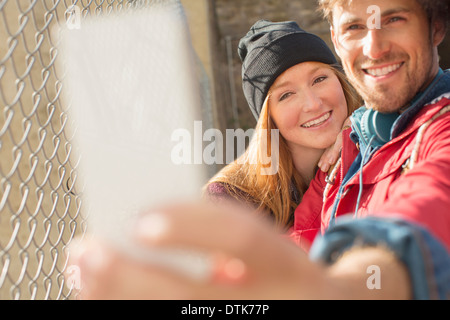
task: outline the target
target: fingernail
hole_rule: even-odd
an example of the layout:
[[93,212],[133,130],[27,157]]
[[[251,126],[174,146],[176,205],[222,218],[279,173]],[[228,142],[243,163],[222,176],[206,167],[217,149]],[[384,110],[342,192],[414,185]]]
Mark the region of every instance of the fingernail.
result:
[[235,258],[228,258],[224,256],[217,255],[215,261],[214,275],[213,278],[215,282],[220,283],[230,284],[243,282],[247,273],[247,269],[246,265],[242,260]]
[[229,279],[233,281],[238,281],[242,279],[246,273],[246,266],[245,264],[242,260],[235,258],[227,262],[224,267],[224,273],[228,278]]
[[138,220],[136,228],[136,234],[135,234],[138,239],[150,241],[155,240],[159,238],[167,232],[169,224],[167,217],[160,213],[149,213],[144,216]]

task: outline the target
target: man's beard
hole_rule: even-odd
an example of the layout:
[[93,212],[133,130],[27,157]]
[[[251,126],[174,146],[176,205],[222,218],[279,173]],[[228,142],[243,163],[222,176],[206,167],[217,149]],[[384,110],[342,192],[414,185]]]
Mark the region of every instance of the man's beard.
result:
[[359,92],[365,103],[366,107],[376,110],[383,113],[390,113],[399,111],[407,105],[414,97],[419,86],[414,80],[410,81],[410,77],[408,76],[404,84],[399,84],[398,86],[378,85],[373,88],[369,88],[363,85],[360,81],[350,78],[350,82],[354,84],[355,88]]
[[[360,70],[353,75],[349,70],[345,70],[349,80],[364,100],[366,107],[371,108],[380,112],[387,113],[397,112],[406,107],[423,87],[432,68],[432,54],[430,51],[430,55],[421,62],[430,61],[425,65],[421,63],[422,69],[415,69],[411,70],[408,56],[400,54],[392,54],[377,61],[370,61],[366,60],[356,61],[354,70]],[[400,69],[394,72],[400,72],[406,76],[402,78],[401,82],[394,85],[390,84],[378,84],[374,86],[366,86],[364,80],[366,75],[360,66],[368,67],[390,63],[393,61],[404,61]]]

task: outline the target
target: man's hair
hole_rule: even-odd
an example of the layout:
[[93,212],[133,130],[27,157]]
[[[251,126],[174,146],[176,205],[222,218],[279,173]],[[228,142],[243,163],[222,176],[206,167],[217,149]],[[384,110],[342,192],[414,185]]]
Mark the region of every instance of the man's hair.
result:
[[[442,21],[447,29],[449,23],[450,16],[449,14],[450,4],[450,0],[415,0],[420,4],[427,14],[429,22],[438,21]],[[318,0],[319,8],[322,12],[323,16],[327,19],[331,26],[333,21],[332,12],[333,7],[337,4],[340,5],[350,5],[353,0]]]

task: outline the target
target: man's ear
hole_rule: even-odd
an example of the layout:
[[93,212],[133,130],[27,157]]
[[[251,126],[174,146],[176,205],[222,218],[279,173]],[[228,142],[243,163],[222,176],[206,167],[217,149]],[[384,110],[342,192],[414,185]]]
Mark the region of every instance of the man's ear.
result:
[[446,33],[446,30],[444,22],[440,20],[436,21],[435,20],[432,24],[432,37],[433,45],[437,47],[437,46],[441,44],[441,43],[445,37]]
[[330,30],[331,38],[336,54],[342,59],[340,53],[340,49],[333,26],[330,26]]

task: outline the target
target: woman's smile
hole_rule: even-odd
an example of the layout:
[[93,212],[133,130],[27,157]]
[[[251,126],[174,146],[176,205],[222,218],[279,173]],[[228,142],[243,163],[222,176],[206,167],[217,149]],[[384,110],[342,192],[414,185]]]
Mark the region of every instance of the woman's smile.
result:
[[316,118],[313,119],[301,125],[302,128],[308,128],[306,129],[312,128],[316,128],[327,122],[328,118],[329,120],[332,114],[332,111],[329,111]]

